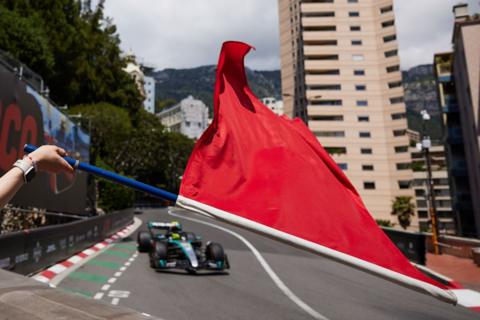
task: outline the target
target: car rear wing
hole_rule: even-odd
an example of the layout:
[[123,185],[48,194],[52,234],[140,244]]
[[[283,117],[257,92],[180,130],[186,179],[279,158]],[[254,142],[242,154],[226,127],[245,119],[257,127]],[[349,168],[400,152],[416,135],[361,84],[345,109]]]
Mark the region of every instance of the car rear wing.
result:
[[178,226],[178,223],[174,223],[156,222],[148,222],[148,227],[151,228],[159,229],[163,229],[167,230],[173,227]]

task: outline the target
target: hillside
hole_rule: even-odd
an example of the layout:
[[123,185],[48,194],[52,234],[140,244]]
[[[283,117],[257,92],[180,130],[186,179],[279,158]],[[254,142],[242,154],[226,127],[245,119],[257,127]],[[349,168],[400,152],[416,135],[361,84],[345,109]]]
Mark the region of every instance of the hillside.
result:
[[405,101],[407,112],[408,127],[413,130],[421,132],[422,130],[422,121],[420,112],[423,110],[427,110],[431,116],[432,120],[427,125],[426,129],[432,140],[440,141],[442,136],[441,116],[436,89],[436,85],[433,70],[433,66],[430,64],[416,66],[402,73],[403,82],[405,94]]
[[[407,112],[408,125],[411,130],[422,132],[422,121],[420,112],[426,108],[433,118],[427,126],[427,132],[433,140],[440,140],[442,135],[441,130],[441,115],[438,103],[432,64],[417,66],[402,72]],[[154,72],[152,76],[156,79],[156,100],[163,100],[171,99],[178,101],[190,95],[205,102],[212,112],[213,100],[213,92],[215,77],[215,66],[211,65],[187,69],[166,69]],[[246,68],[246,72],[249,83],[256,96],[260,98],[270,96],[281,99],[281,83],[279,70],[267,71],[257,71]]]
[[[162,100],[171,99],[178,101],[190,95],[205,102],[212,110],[213,102],[213,93],[215,77],[215,66],[203,66],[187,69],[166,69],[154,72],[152,76],[156,79],[156,100]],[[281,93],[280,70],[268,71],[255,71],[247,68],[246,72],[249,84],[256,96],[260,98],[271,96],[280,99]]]

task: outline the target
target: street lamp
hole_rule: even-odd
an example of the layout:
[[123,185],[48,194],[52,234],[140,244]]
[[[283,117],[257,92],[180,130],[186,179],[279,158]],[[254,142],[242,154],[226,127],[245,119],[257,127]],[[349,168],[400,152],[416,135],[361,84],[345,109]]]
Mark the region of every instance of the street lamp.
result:
[[426,191],[428,207],[432,225],[432,239],[434,250],[435,255],[439,255],[438,234],[438,223],[436,211],[435,197],[434,190],[434,186],[432,176],[431,161],[430,154],[431,142],[430,137],[426,135],[426,123],[431,119],[426,109],[421,111],[422,119],[422,139],[420,143],[417,143],[417,148],[424,153],[425,160],[427,167],[427,189]]

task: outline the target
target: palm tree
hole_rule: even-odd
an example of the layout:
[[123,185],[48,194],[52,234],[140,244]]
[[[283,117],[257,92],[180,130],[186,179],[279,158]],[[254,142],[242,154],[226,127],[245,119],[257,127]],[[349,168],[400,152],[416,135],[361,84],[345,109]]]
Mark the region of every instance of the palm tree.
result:
[[415,213],[415,206],[412,202],[412,196],[397,196],[392,203],[392,210],[391,214],[397,216],[399,224],[405,229],[411,224],[411,218]]

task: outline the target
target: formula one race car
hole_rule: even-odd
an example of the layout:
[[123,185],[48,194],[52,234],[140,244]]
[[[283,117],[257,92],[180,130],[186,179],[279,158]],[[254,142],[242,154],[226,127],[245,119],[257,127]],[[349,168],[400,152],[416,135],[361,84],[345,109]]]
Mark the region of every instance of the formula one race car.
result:
[[166,269],[183,269],[190,273],[196,273],[197,270],[202,270],[223,271],[230,268],[228,258],[220,244],[213,242],[208,242],[203,248],[201,238],[192,232],[184,232],[179,222],[174,221],[169,223],[159,222],[148,222],[148,231],[139,231],[137,241],[138,251],[149,253],[150,266],[155,269],[159,270]]

